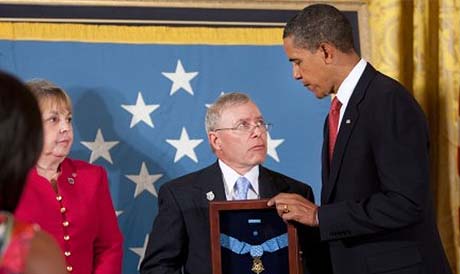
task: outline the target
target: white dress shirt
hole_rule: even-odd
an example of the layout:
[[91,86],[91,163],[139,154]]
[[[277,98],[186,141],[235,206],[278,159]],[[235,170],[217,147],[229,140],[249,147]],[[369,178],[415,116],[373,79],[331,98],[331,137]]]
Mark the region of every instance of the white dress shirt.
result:
[[364,59],[360,59],[360,60],[354,67],[342,83],[339,88],[336,95],[338,99],[342,105],[340,109],[340,116],[339,120],[338,129],[340,129],[340,125],[345,111],[348,104],[350,98],[353,92],[366,67],[367,63]]
[[234,187],[237,179],[242,176],[249,180],[250,184],[248,191],[247,198],[250,199],[259,199],[259,185],[258,181],[259,173],[259,166],[254,166],[250,171],[243,175],[241,175],[227,165],[222,161],[218,159],[218,163],[222,172],[224,184],[226,199],[228,200],[232,200],[234,196]]

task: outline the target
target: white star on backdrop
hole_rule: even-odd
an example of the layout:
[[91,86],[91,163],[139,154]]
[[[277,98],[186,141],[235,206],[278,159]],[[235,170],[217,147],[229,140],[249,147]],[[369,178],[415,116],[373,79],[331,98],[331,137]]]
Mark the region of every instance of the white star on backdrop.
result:
[[120,211],[115,211],[117,217],[119,217],[123,212],[123,210],[118,210]]
[[267,131],[267,154],[271,157],[277,162],[280,162],[276,148],[284,142],[284,139],[271,139],[271,137],[269,133]]
[[[209,104],[205,104],[206,108],[208,108],[213,104],[211,103]],[[218,98],[223,95],[226,94],[222,91],[218,97],[216,98]]]
[[169,142],[168,143],[176,148],[176,152],[174,162],[175,163],[185,156],[187,156],[191,159],[196,163],[198,162],[197,157],[194,151],[194,148],[200,144],[204,140],[202,139],[190,139],[185,127],[183,127],[181,133],[180,139],[167,139],[166,142]]
[[89,162],[92,163],[101,157],[105,159],[110,163],[113,164],[111,156],[109,150],[119,143],[118,141],[105,141],[102,132],[100,128],[98,128],[96,136],[94,142],[89,142],[81,141],[81,144],[85,146],[92,151],[91,152],[91,153]]
[[146,165],[143,161],[140,170],[139,175],[125,175],[127,178],[136,184],[136,190],[135,188],[134,198],[135,198],[145,190],[149,192],[153,195],[157,197],[157,192],[153,184],[163,176],[162,174],[156,174],[150,175]]
[[177,63],[176,70],[174,73],[162,72],[162,74],[173,82],[172,86],[171,87],[170,95],[172,95],[180,89],[183,88],[184,90],[192,95],[194,94],[191,86],[190,83],[191,80],[198,75],[198,72],[185,72],[185,71],[182,64],[180,58]]
[[142,121],[148,125],[153,128],[154,126],[151,119],[150,114],[157,109],[160,105],[153,104],[151,105],[146,105],[145,103],[141,92],[139,92],[138,95],[137,100],[135,105],[121,105],[121,108],[122,107],[133,115],[131,121],[130,128],[134,127],[136,124]]
[[135,253],[140,257],[139,260],[137,270],[141,269],[140,268],[140,265],[142,261],[144,258],[145,251],[147,246],[149,235],[150,234],[146,234],[146,236],[144,242],[143,247],[130,248],[131,251]]

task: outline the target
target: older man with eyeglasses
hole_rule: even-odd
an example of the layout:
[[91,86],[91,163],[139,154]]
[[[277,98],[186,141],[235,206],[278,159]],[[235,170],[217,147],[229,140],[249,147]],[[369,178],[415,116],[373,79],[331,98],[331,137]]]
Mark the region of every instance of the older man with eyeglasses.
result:
[[[267,132],[272,126],[266,122],[257,106],[245,93],[228,93],[220,97],[207,111],[205,122],[209,143],[218,160],[213,164],[205,168],[176,179],[163,185],[160,189],[158,197],[159,211],[153,225],[144,259],[141,265],[140,274],[182,273],[195,274],[211,274],[210,233],[208,211],[208,203],[212,201],[270,198],[281,192],[296,193],[314,202],[312,189],[305,184],[261,166],[267,156]],[[319,269],[321,265],[321,253],[315,247],[304,251],[305,273],[328,273]],[[309,236],[301,240],[311,245],[319,244],[319,236],[315,228],[307,228],[308,231],[300,234]],[[314,250],[316,254],[310,254],[308,250]]]

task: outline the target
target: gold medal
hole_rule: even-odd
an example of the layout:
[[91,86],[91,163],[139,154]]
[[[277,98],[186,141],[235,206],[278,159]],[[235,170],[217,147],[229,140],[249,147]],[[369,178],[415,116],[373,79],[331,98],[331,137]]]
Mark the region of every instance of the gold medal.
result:
[[253,257],[253,264],[251,269],[254,273],[258,274],[264,271],[264,267],[260,258],[261,257]]

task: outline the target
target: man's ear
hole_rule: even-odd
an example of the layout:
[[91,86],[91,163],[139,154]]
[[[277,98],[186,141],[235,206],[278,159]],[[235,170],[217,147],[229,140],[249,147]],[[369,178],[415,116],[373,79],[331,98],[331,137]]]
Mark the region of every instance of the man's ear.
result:
[[221,139],[217,136],[216,132],[209,132],[208,135],[208,139],[209,143],[214,151],[218,151],[221,150]]
[[320,44],[319,49],[322,55],[322,57],[325,63],[328,64],[332,63],[336,53],[336,48],[332,45],[329,43],[324,42]]

